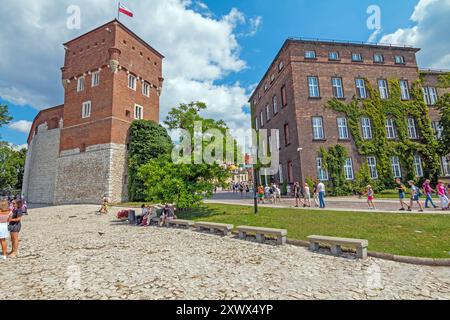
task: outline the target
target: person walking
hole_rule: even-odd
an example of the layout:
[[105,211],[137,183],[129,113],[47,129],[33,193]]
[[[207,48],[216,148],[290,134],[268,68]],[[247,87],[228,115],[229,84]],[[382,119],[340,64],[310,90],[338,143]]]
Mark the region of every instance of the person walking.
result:
[[16,258],[18,253],[19,245],[19,234],[21,230],[21,219],[23,215],[22,207],[23,205],[22,200],[14,200],[13,203],[14,208],[11,216],[8,220],[9,225],[8,226],[8,231],[9,229],[12,245],[12,251],[7,256],[11,258]]
[[300,186],[299,182],[295,182],[293,188],[293,193],[295,200],[295,207],[299,207],[300,193],[301,193]]
[[408,183],[411,189],[411,194],[410,205],[408,211],[412,211],[413,206],[414,202],[418,204],[419,206],[419,212],[424,212],[422,204],[420,201],[420,189],[416,186],[415,185],[413,181],[412,180],[408,182]]
[[437,206],[434,203],[432,198],[432,194],[436,191],[432,189],[430,183],[432,182],[428,179],[426,179],[422,186],[423,190],[424,195],[425,193],[426,199],[425,204],[425,208],[429,208],[429,202],[436,210]]
[[375,210],[374,199],[374,191],[372,187],[373,186],[368,185],[366,189],[367,189],[367,201],[369,208],[370,209]]
[[326,207],[325,202],[325,186],[323,182],[319,182],[317,186],[317,190],[319,201],[319,206],[322,210],[323,209]]
[[309,185],[306,182],[304,185],[304,198],[303,207],[311,207],[311,193]]
[[396,189],[398,193],[400,203],[401,207],[399,210],[401,211],[405,211],[405,205],[408,209],[408,211],[410,211],[410,207],[408,203],[404,200],[406,196],[406,188],[403,183],[402,183],[400,178],[397,178],[395,181],[396,185]]
[[261,184],[258,188],[258,203],[266,204],[265,203],[265,198],[264,200],[265,191],[263,186]]
[[314,183],[313,186],[313,191],[314,203],[316,208],[319,207],[318,191],[317,190],[317,183]]
[[450,201],[449,200],[446,194],[445,186],[442,181],[439,181],[437,186],[436,189],[438,190],[436,190],[441,202],[441,206],[442,210],[448,210]]
[[10,238],[10,234],[8,228],[8,221],[12,212],[9,209],[8,200],[3,200],[5,201],[0,201],[0,242],[2,253],[0,260],[6,260],[7,258],[7,244],[6,240]]

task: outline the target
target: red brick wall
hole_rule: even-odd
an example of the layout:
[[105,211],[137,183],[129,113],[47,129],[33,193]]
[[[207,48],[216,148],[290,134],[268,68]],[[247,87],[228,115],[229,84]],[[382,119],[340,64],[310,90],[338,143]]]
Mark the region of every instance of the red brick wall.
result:
[[30,144],[32,138],[36,132],[38,126],[46,122],[49,130],[54,129],[59,127],[59,121],[63,116],[64,106],[60,105],[55,107],[44,110],[38,113],[33,122],[28,138],[28,144]]

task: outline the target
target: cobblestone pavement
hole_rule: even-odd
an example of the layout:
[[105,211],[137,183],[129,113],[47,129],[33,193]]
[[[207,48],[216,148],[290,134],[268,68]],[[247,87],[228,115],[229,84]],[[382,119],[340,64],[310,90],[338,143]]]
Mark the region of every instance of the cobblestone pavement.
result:
[[108,217],[95,215],[96,206],[79,205],[32,209],[23,222],[20,255],[18,259],[0,260],[0,299],[265,299],[450,299],[450,268],[429,267],[410,265],[370,258],[364,261],[313,253],[304,248],[288,245],[280,247],[195,232],[186,230],[136,227],[115,221],[113,214],[119,209],[114,209]]

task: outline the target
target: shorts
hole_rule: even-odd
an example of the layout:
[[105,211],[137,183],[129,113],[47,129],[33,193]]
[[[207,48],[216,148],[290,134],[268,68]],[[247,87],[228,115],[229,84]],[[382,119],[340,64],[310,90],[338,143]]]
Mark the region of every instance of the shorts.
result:
[[399,199],[401,200],[405,199],[405,194],[404,193],[400,193],[399,195]]
[[20,222],[15,224],[10,224],[9,227],[9,231],[13,233],[19,233],[21,230],[21,224]]
[[419,196],[413,196],[411,199],[414,201],[419,201]]
[[373,201],[374,199],[374,197],[372,196],[368,196],[368,201]]

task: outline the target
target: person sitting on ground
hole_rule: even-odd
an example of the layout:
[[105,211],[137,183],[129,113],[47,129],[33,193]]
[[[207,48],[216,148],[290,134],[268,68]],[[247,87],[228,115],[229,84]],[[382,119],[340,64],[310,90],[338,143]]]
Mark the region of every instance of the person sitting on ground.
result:
[[109,200],[107,196],[106,195],[102,198],[102,202],[101,207],[99,211],[100,214],[104,214],[104,215],[108,214],[108,212]]
[[367,203],[369,207],[369,209],[371,209],[375,210],[374,201],[374,191],[372,187],[373,186],[368,185],[366,189],[367,189],[366,194],[367,192]]
[[408,211],[412,211],[413,205],[415,201],[419,206],[419,212],[424,212],[422,204],[420,201],[420,189],[416,186],[412,180],[408,182],[411,188],[411,194],[410,205]]

